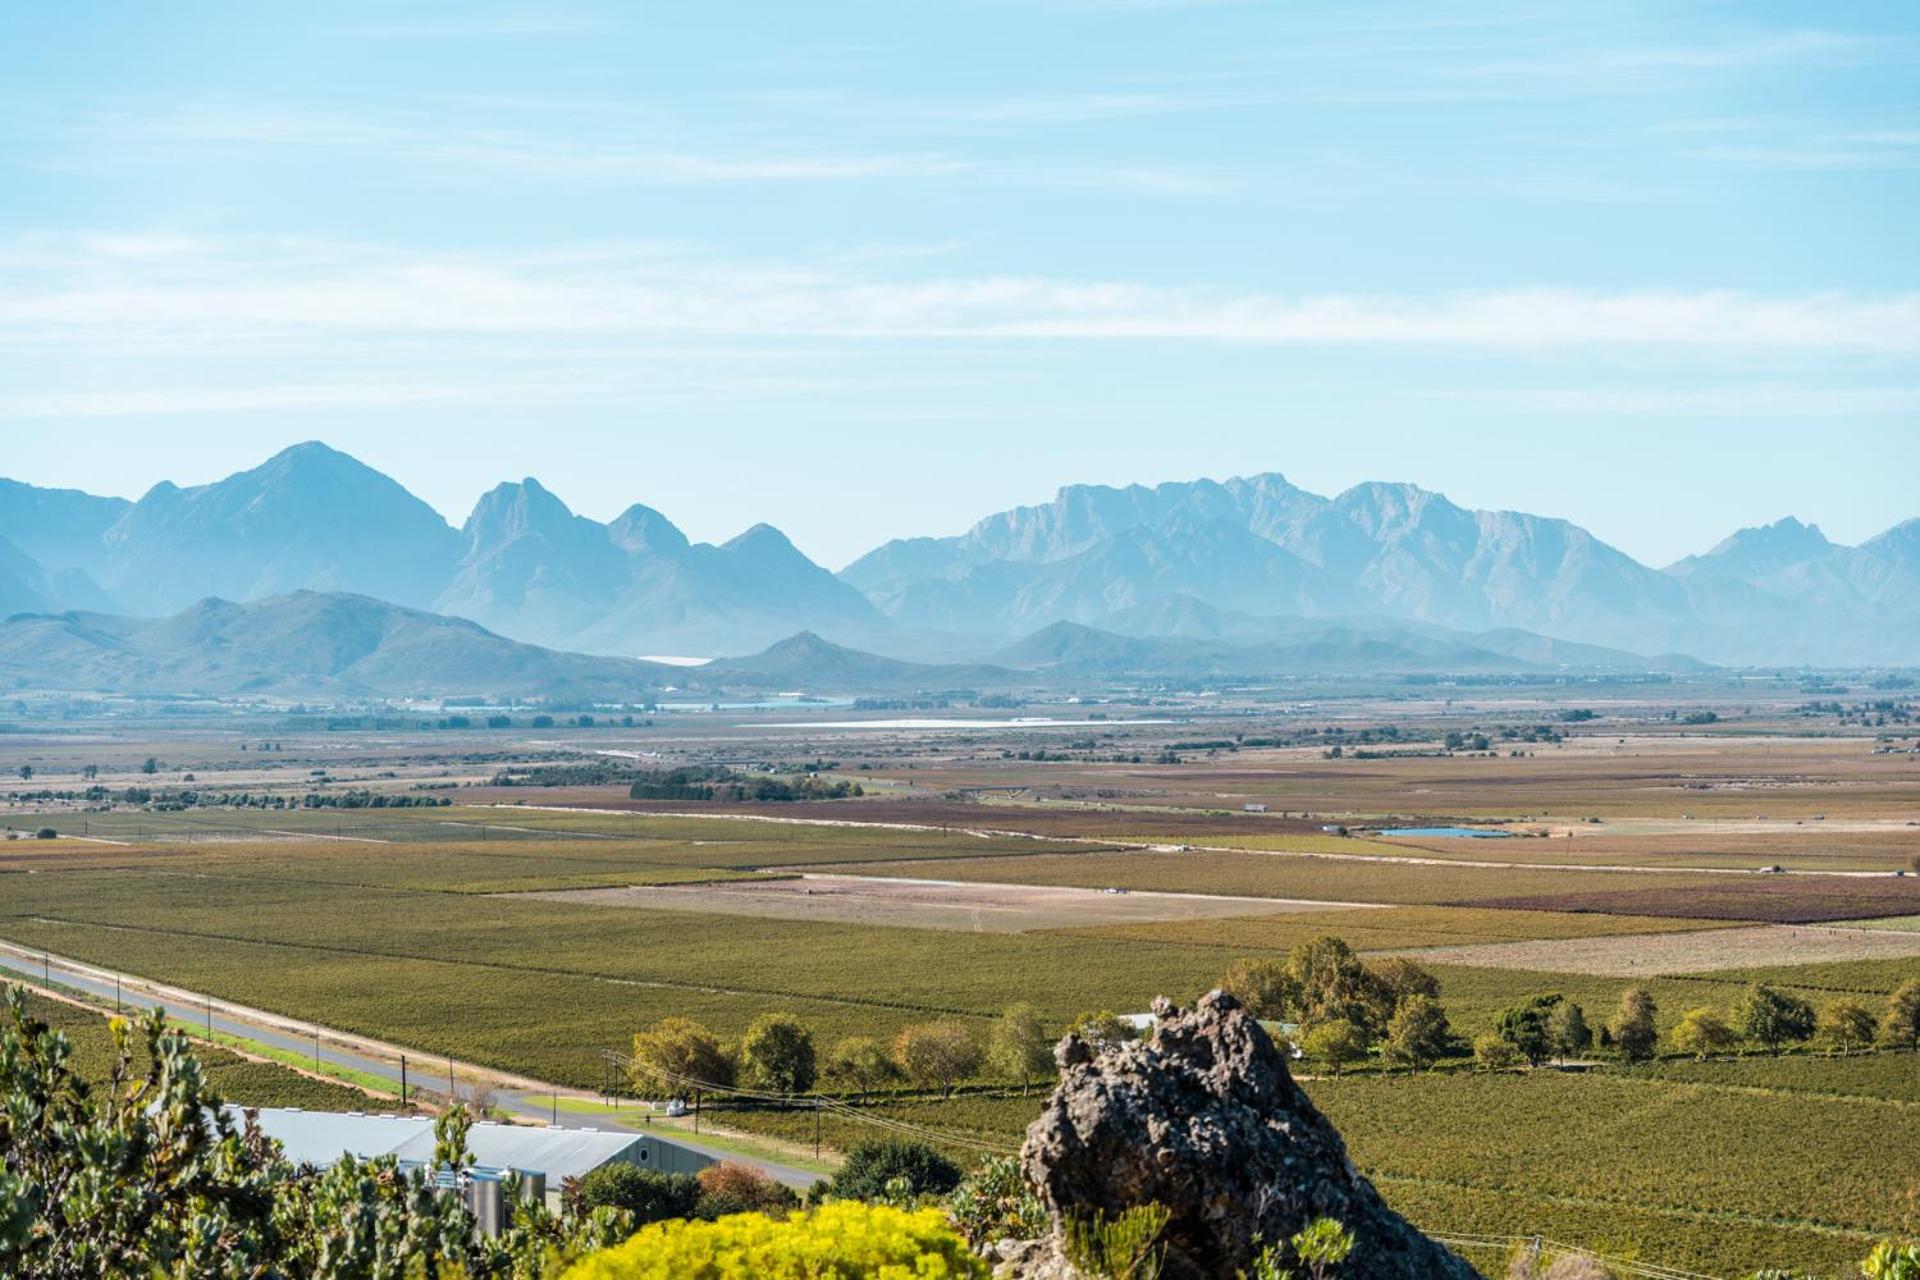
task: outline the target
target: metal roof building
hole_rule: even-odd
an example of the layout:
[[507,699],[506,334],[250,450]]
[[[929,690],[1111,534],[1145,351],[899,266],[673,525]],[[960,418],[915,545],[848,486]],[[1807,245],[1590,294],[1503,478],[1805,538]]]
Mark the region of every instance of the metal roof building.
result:
[[[556,1198],[565,1179],[579,1177],[615,1161],[671,1173],[693,1173],[713,1162],[705,1155],[649,1135],[629,1132],[511,1125],[483,1122],[472,1125],[466,1139],[476,1167],[543,1174],[548,1198]],[[392,1156],[407,1164],[428,1165],[432,1160],[435,1146],[434,1119],[429,1117],[269,1108],[251,1109],[230,1105],[225,1109],[237,1126],[244,1126],[246,1110],[254,1110],[262,1133],[280,1142],[288,1159],[324,1167],[348,1153],[360,1158]]]

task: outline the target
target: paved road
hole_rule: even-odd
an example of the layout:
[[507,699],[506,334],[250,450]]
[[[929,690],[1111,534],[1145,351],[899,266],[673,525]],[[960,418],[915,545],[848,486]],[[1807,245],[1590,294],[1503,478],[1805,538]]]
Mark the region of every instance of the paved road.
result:
[[719,1159],[737,1159],[756,1166],[782,1182],[801,1189],[812,1185],[820,1175],[793,1166],[742,1156],[676,1130],[649,1127],[645,1120],[652,1110],[637,1102],[630,1116],[581,1116],[555,1106],[555,1099],[599,1101],[595,1094],[431,1055],[228,1002],[198,993],[0,942],[0,968],[47,985],[139,1011],[164,1006],[174,1018],[301,1056],[311,1063],[356,1071],[385,1082],[398,1092],[404,1069],[409,1086],[445,1095],[450,1071],[465,1090],[477,1080],[496,1082],[496,1106],[520,1119],[578,1129],[622,1129],[653,1134],[670,1143]]

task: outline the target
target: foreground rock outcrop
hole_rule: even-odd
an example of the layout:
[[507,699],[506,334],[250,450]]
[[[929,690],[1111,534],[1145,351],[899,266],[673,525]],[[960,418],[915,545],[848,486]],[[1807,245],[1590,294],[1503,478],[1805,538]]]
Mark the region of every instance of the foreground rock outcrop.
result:
[[[1157,1026],[1148,1038],[1097,1055],[1085,1042],[1070,1036],[1057,1050],[1063,1078],[1044,1113],[1030,1128],[1021,1154],[1025,1174],[1058,1220],[1069,1213],[1115,1215],[1132,1206],[1158,1202],[1173,1213],[1164,1234],[1167,1280],[1232,1279],[1252,1262],[1266,1242],[1285,1241],[1316,1217],[1335,1218],[1353,1232],[1356,1247],[1337,1274],[1371,1280],[1476,1280],[1476,1271],[1394,1213],[1352,1165],[1341,1137],[1294,1082],[1283,1054],[1233,997],[1215,990],[1189,1011],[1156,1001]],[[1017,1269],[1030,1276],[1048,1273],[1037,1257]]]

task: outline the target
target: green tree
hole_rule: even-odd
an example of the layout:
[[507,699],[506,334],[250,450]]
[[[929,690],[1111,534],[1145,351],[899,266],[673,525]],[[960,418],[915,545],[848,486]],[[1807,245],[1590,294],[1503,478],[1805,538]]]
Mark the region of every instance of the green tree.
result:
[[1445,1055],[1452,1041],[1452,1033],[1447,1016],[1438,1001],[1424,994],[1410,994],[1401,998],[1388,1023],[1382,1046],[1387,1058],[1408,1064],[1414,1070],[1424,1069]]
[[1082,1012],[1069,1024],[1068,1033],[1079,1037],[1090,1045],[1096,1053],[1106,1052],[1139,1038],[1140,1033],[1132,1024],[1111,1011],[1103,1010]]
[[1579,1056],[1592,1047],[1594,1037],[1581,1006],[1574,1002],[1563,999],[1549,1011],[1545,1028],[1554,1058],[1561,1061]]
[[1029,1092],[1033,1081],[1048,1076],[1054,1069],[1053,1046],[1036,1008],[1030,1004],[1018,1003],[1007,1008],[989,1033],[987,1064],[999,1076],[1020,1081],[1023,1096]]
[[1671,1033],[1672,1046],[1679,1053],[1691,1055],[1703,1061],[1714,1053],[1725,1052],[1737,1042],[1737,1033],[1717,1012],[1708,1008],[1695,1008],[1685,1013]]
[[1509,1070],[1521,1064],[1522,1056],[1510,1041],[1497,1032],[1486,1032],[1476,1037],[1473,1046],[1476,1066],[1484,1070],[1495,1071]]
[[1522,1004],[1510,1007],[1502,1012],[1496,1027],[1498,1031],[1530,1065],[1538,1067],[1553,1054],[1553,1045],[1548,1026],[1553,1011],[1564,998],[1555,993],[1536,996]]
[[893,1060],[909,1080],[924,1087],[939,1087],[943,1097],[950,1097],[955,1083],[977,1073],[983,1062],[983,1052],[966,1025],[953,1019],[905,1026],[897,1036],[892,1049]]
[[836,1042],[826,1058],[826,1076],[838,1085],[854,1089],[863,1098],[873,1090],[900,1078],[900,1071],[884,1047],[876,1040],[866,1037],[847,1037]]
[[797,1019],[788,1014],[768,1013],[759,1016],[751,1023],[741,1042],[739,1072],[745,1084],[755,1089],[790,1095],[806,1093],[812,1089],[816,1079],[815,1049],[812,1035]]
[[1652,1058],[1657,1049],[1656,1004],[1651,995],[1644,987],[1634,986],[1626,989],[1622,994],[1618,1011],[1607,1027],[1608,1036],[1628,1061],[1643,1061]]
[[1879,1019],[1859,1001],[1844,999],[1835,1002],[1822,1011],[1819,1018],[1818,1035],[1842,1054],[1871,1047],[1879,1030]]
[[1779,991],[1768,984],[1760,983],[1748,987],[1733,1008],[1733,1024],[1740,1034],[1777,1054],[1785,1043],[1808,1041],[1815,1033],[1817,1019],[1813,1006],[1806,1001]]
[[1248,958],[1236,961],[1218,983],[1220,989],[1236,998],[1254,1018],[1266,1020],[1284,1020],[1296,1010],[1299,1000],[1299,987],[1285,964],[1271,960]]
[[650,1029],[636,1034],[633,1041],[634,1081],[636,1088],[668,1098],[691,1099],[699,1085],[730,1086],[735,1082],[734,1064],[715,1035],[691,1019],[675,1016],[659,1020]]
[[1343,1018],[1365,1028],[1371,1038],[1383,1031],[1390,1000],[1374,973],[1354,955],[1347,943],[1335,936],[1320,936],[1296,945],[1290,952],[1286,971],[1298,990],[1295,1020],[1306,1024]]
[[1886,1013],[1882,1021],[1882,1034],[1886,1043],[1893,1047],[1909,1049],[1920,1049],[1920,979],[1908,979],[1900,984],[1890,996]]
[[1441,991],[1439,981],[1431,972],[1407,957],[1388,957],[1366,963],[1366,968],[1373,978],[1375,987],[1384,1001],[1384,1014],[1389,1017],[1404,1000],[1414,995],[1437,1000]]
[[1346,1065],[1362,1060],[1366,1055],[1369,1042],[1364,1029],[1354,1022],[1344,1019],[1331,1019],[1310,1025],[1304,1029],[1301,1041],[1302,1052],[1315,1061],[1323,1063],[1331,1074],[1338,1075]]

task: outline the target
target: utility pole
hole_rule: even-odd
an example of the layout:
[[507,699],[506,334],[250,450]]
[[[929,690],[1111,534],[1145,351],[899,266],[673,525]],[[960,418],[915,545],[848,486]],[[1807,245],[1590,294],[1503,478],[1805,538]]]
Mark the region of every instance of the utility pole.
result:
[[206,1026],[207,1036],[210,1041],[212,1033],[211,1014],[211,999],[210,994],[205,997],[206,1021]]
[[693,1130],[695,1134],[699,1133],[700,1110],[701,1104],[701,1092],[697,1087],[695,1093],[693,1120]]
[[558,1127],[558,1097],[556,1088],[553,1093],[552,1098],[552,1102],[551,1123],[553,1127]]
[[821,1108],[817,1099],[814,1106],[814,1157],[817,1161],[820,1157],[821,1141]]
[[407,1060],[405,1054],[400,1054],[400,1102],[404,1108],[407,1100],[408,1085],[407,1078]]
[[314,1033],[314,1054],[315,1070],[317,1074],[321,1071],[320,1032],[316,1029]]
[[121,976],[117,972],[115,975],[115,986],[116,1012],[120,1012],[122,1008]]

